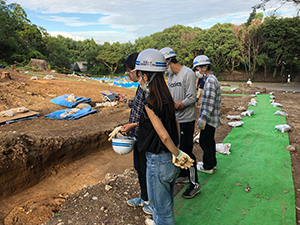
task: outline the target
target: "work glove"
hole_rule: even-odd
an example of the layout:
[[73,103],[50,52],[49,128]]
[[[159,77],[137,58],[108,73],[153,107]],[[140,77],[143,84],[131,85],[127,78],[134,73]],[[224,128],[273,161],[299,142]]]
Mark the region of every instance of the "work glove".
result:
[[192,159],[185,153],[180,150],[179,150],[180,152],[178,156],[172,155],[173,158],[172,161],[174,165],[181,168],[182,169],[187,169],[194,165],[193,164],[194,160]]
[[201,117],[202,118],[199,118],[197,122],[197,126],[200,130],[204,130],[206,125],[206,120]]
[[111,141],[111,139],[118,135],[120,130],[121,130],[122,126],[118,126],[120,127],[116,127],[109,135],[108,141]]

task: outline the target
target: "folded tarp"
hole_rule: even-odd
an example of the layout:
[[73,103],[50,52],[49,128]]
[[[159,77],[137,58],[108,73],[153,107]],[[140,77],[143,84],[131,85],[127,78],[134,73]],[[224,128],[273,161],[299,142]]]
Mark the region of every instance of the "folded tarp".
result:
[[71,102],[67,100],[69,96],[72,96],[72,94],[64,94],[66,95],[59,96],[50,100],[50,102],[55,104],[72,108],[77,106],[78,104],[83,103],[87,103],[91,102],[91,98],[82,97],[78,97],[74,96],[74,100],[76,101]]
[[[51,113],[45,116],[45,118],[52,119],[57,119],[74,120],[80,118],[89,114],[91,114],[97,112],[97,109],[93,110],[92,109],[91,107],[88,107],[81,109],[74,113],[72,113],[72,110],[74,109],[69,109],[59,110]],[[71,113],[73,114],[68,114]]]
[[19,113],[15,110],[17,109],[9,109],[14,112],[15,115],[14,116],[4,117],[0,117],[0,124],[5,123],[7,124],[24,120],[33,119],[39,117],[39,112],[31,111]]
[[6,122],[6,124],[8,124],[21,121],[32,119],[35,119],[39,117],[41,115],[34,115],[36,116],[31,116],[23,118],[12,120]]

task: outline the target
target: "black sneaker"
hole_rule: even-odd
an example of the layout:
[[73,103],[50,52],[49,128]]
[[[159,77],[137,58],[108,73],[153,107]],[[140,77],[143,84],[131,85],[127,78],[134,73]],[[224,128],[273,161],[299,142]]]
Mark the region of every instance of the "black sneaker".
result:
[[199,183],[198,185],[189,185],[189,187],[184,191],[186,192],[182,193],[182,197],[188,199],[194,198],[197,194],[201,193],[200,187]]

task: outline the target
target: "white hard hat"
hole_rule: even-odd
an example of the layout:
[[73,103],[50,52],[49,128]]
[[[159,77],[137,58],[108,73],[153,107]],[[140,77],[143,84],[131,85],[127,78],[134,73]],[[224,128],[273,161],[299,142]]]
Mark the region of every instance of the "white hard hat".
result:
[[208,57],[205,55],[200,55],[196,57],[195,56],[193,63],[193,69],[198,66],[206,65],[210,65],[210,61]]
[[112,138],[112,146],[115,152],[121,155],[124,155],[129,153],[134,149],[134,145],[136,141],[136,139],[132,137],[124,136],[119,136],[115,138]]
[[140,52],[136,61],[136,66],[134,70],[132,71],[138,70],[142,71],[157,72],[165,72],[167,69],[166,60],[164,56],[159,50],[155,49],[147,49]]
[[174,50],[169,47],[165,47],[165,48],[160,49],[160,53],[161,51],[164,56],[166,60],[172,57],[176,57],[176,55],[174,51]]

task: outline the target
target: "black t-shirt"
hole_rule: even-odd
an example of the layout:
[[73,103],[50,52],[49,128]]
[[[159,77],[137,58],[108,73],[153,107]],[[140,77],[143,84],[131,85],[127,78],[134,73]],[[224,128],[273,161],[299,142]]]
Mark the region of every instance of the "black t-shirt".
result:
[[[144,106],[140,119],[139,126],[138,143],[137,141],[138,148],[140,152],[150,152],[158,154],[162,151],[169,151],[167,147],[163,144],[155,130],[150,120]],[[168,107],[168,103],[166,99],[162,96],[163,102],[163,107],[162,111],[158,110],[157,106],[153,107],[146,103],[146,104],[155,114],[161,121],[175,145],[177,146],[179,142],[177,126],[176,127],[175,113],[173,116],[174,119],[171,119],[171,115]]]

